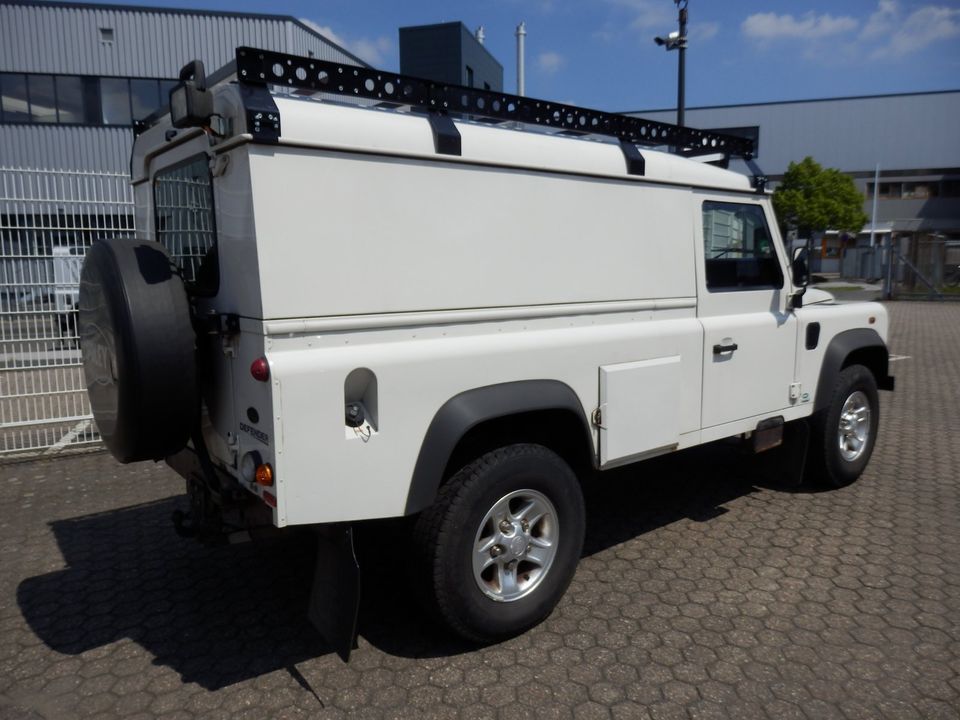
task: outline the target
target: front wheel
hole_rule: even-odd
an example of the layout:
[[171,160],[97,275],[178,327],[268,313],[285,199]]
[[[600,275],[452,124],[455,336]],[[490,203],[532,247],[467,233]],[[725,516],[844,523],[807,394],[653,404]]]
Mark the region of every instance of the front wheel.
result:
[[440,489],[436,503],[421,514],[416,527],[417,544],[427,570],[427,580],[435,607],[452,630],[472,641],[489,642],[516,635],[539,623],[554,609],[572,579],[581,552],[585,528],[584,505],[580,485],[572,470],[556,453],[538,444],[516,444],[489,452],[462,468]]
[[879,402],[875,379],[869,369],[861,365],[851,365],[841,371],[835,383],[829,406],[813,419],[809,463],[811,479],[816,483],[829,487],[842,487],[852,483],[863,473],[875,446],[879,417]]

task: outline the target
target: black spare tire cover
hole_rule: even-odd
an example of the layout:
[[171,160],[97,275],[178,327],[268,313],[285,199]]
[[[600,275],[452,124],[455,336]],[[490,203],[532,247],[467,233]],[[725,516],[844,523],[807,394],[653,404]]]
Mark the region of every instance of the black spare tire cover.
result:
[[101,436],[112,454],[123,463],[166,457],[183,448],[197,420],[199,409],[194,334],[187,295],[178,270],[163,246],[155,242],[114,238],[96,241],[87,253],[81,273],[79,300],[79,332],[86,383],[93,413]]

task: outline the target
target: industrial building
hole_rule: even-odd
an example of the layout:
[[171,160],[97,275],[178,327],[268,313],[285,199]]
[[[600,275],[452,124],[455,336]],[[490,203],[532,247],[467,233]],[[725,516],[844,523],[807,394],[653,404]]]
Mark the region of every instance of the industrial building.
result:
[[164,102],[184,63],[200,58],[210,73],[233,59],[236,46],[247,45],[340,62],[366,64],[303,21],[285,16],[97,4],[0,0],[0,167],[69,169],[108,172],[127,172],[133,120],[146,117]]
[[[917,265],[927,264],[935,282],[960,261],[960,90],[722,106],[686,108],[686,125],[702,128],[729,128],[754,133],[758,139],[757,164],[774,184],[783,177],[791,161],[798,162],[810,155],[823,166],[836,168],[851,176],[864,198],[864,212],[872,218],[874,195],[877,191],[876,227],[867,226],[856,236],[845,237],[829,232],[818,238],[817,268],[822,272],[840,272],[849,277],[883,277],[884,255],[875,248],[887,246],[893,237],[905,258]],[[666,122],[676,122],[676,109],[639,110],[627,113]],[[732,169],[750,172],[742,163],[731,165]],[[879,189],[875,188],[875,175],[879,166]]]
[[461,21],[429,25],[399,28],[400,70],[402,74],[435,80],[441,82],[498,91],[503,91],[503,67],[482,43],[483,35],[482,27],[473,34]]

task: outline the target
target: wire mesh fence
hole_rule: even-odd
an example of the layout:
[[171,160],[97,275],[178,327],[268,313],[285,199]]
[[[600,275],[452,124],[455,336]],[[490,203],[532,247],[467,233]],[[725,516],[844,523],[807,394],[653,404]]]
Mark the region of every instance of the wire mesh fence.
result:
[[893,267],[890,272],[892,284],[892,296],[899,299],[924,298],[943,300],[949,299],[960,300],[960,240],[935,235],[914,237],[911,242],[894,245]]
[[128,176],[119,174],[0,167],[0,457],[35,454],[89,446],[99,442],[86,394],[77,329],[77,311],[80,271],[85,253],[95,238],[126,235],[134,233],[133,198]]

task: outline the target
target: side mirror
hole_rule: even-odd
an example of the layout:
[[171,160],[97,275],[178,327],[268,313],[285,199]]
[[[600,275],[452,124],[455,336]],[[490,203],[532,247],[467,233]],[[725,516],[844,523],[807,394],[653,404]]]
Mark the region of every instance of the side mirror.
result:
[[809,283],[810,277],[808,258],[808,249],[805,247],[799,247],[793,250],[791,265],[793,285],[797,289],[792,298],[792,304],[794,308],[802,307],[802,298]]
[[793,285],[799,288],[805,288],[809,283],[810,276],[808,258],[808,250],[805,246],[794,249],[792,260],[792,265]]
[[172,125],[177,128],[199,127],[207,124],[213,112],[213,94],[207,90],[203,62],[195,60],[183,67],[179,75],[180,83],[169,92],[169,103]]

